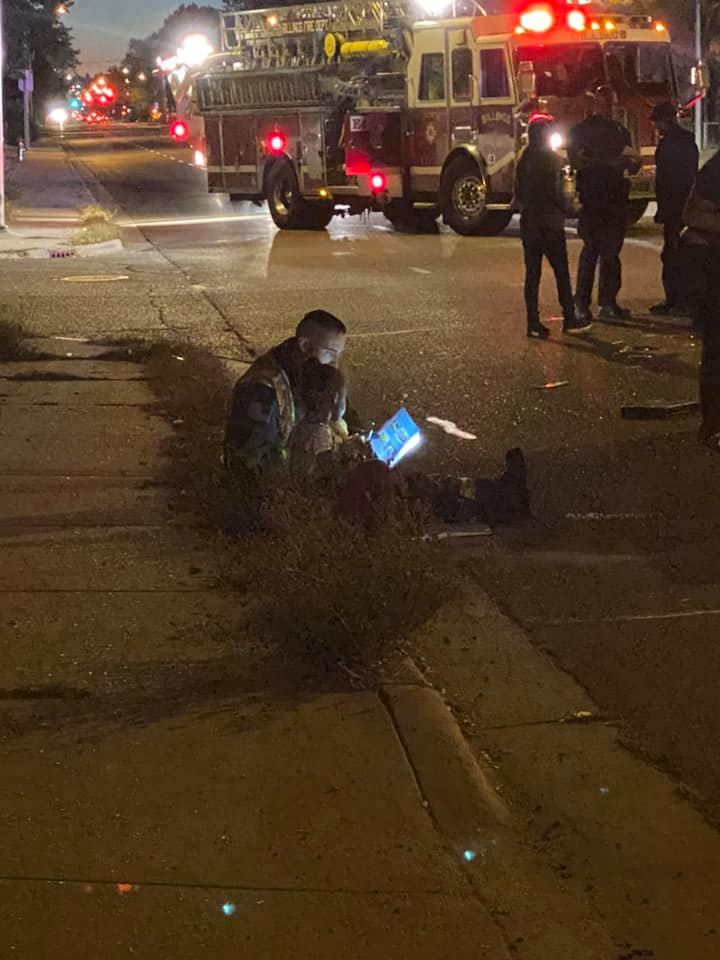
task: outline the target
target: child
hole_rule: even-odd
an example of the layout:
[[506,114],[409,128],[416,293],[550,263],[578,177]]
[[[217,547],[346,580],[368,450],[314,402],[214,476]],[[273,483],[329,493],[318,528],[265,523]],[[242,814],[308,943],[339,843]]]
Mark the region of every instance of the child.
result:
[[330,365],[324,365],[314,358],[303,364],[300,391],[301,418],[291,433],[288,449],[291,472],[299,478],[313,477],[318,470],[317,459],[323,455],[331,454],[340,448],[346,436],[346,430],[343,419],[346,402],[346,387],[343,375],[338,369]]

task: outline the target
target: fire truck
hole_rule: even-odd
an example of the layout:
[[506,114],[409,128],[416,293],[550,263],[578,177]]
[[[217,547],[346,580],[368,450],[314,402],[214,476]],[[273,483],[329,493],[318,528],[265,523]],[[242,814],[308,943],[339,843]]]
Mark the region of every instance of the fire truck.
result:
[[399,227],[433,227],[438,217],[461,235],[496,235],[506,227],[512,215],[514,172],[531,114],[542,110],[557,119],[556,149],[562,151],[568,130],[592,109],[608,110],[628,128],[643,165],[630,184],[633,219],[639,218],[654,195],[654,131],[648,116],[654,104],[677,96],[668,32],[664,24],[649,16],[598,12],[576,1],[532,2],[515,13],[489,15],[472,0],[340,0],[281,8],[221,13],[222,46],[193,77],[193,111],[202,117],[209,191],[228,193],[233,199],[266,200],[274,222],[282,229],[324,229],[334,215],[380,210]]

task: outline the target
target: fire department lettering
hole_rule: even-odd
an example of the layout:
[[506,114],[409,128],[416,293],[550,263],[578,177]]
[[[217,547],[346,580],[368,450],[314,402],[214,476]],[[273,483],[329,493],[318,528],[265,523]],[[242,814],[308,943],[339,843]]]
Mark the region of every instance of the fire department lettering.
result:
[[483,116],[484,124],[499,124],[505,126],[510,126],[512,122],[512,117],[510,112],[496,112],[485,114]]
[[361,115],[352,115],[350,118],[350,132],[364,132],[366,129],[366,117]]

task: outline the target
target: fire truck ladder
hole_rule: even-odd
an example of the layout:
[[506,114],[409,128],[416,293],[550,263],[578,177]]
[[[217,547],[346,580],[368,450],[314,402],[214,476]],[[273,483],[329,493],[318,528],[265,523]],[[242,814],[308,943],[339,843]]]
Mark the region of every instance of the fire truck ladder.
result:
[[[336,34],[344,38],[380,38],[388,31],[427,17],[418,0],[341,0],[341,2],[301,4],[282,8],[271,8],[252,11],[225,12],[221,14],[222,48],[224,52],[235,52],[255,43],[271,43],[291,38],[297,42],[302,36]],[[447,17],[484,15],[485,11],[476,0],[449,0]]]

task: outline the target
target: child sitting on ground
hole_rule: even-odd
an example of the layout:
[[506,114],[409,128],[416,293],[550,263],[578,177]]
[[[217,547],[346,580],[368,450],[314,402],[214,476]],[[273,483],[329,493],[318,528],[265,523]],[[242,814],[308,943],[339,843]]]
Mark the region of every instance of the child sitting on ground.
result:
[[339,449],[347,435],[343,418],[346,402],[346,387],[344,377],[338,369],[330,365],[324,365],[314,358],[303,364],[300,394],[302,417],[291,433],[288,447],[290,472],[299,479],[315,477],[318,472],[318,458],[324,459]]

